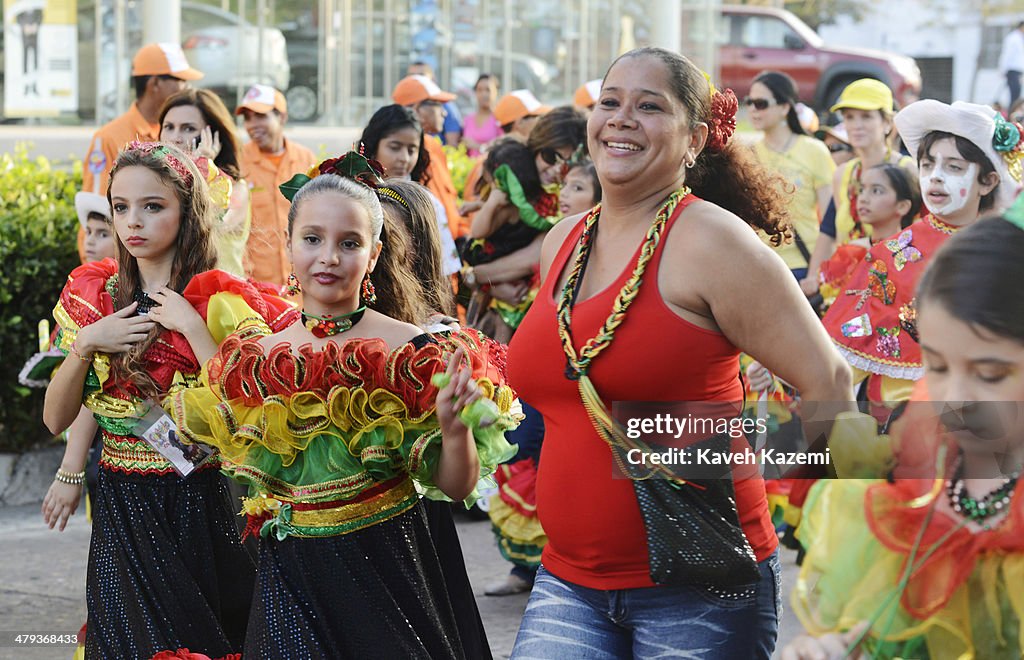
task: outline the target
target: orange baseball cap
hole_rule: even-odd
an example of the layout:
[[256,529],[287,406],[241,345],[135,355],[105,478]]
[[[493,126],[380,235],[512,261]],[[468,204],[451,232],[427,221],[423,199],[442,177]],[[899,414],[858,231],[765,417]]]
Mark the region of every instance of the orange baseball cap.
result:
[[255,84],[248,89],[241,103],[235,110],[235,115],[241,115],[246,108],[256,113],[265,114],[274,109],[283,114],[287,114],[287,104],[284,95],[279,91],[269,85]]
[[182,80],[197,80],[203,78],[204,74],[190,66],[180,46],[175,43],[153,43],[144,46],[136,53],[132,63],[132,76],[144,76],[169,75]]
[[574,98],[574,104],[582,108],[590,108],[596,104],[600,94],[602,79],[596,79],[587,82],[582,85],[575,91]]
[[441,90],[434,81],[424,75],[411,75],[402,79],[393,90],[392,98],[395,103],[405,106],[414,105],[428,100],[444,103],[455,99],[457,95]]
[[503,126],[514,122],[526,116],[539,116],[548,113],[552,108],[539,102],[531,91],[524,89],[520,89],[512,92],[501,98],[494,108],[493,113],[499,124]]

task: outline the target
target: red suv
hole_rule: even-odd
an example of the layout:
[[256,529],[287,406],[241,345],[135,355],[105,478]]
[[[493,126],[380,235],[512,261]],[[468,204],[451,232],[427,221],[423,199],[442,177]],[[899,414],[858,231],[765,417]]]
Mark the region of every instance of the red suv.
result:
[[898,105],[902,106],[917,99],[921,88],[921,76],[916,62],[910,57],[870,49],[830,47],[809,27],[792,13],[780,9],[751,6],[722,6],[723,38],[719,49],[721,85],[732,89],[740,99],[748,94],[752,79],[762,70],[774,70],[786,73],[796,81],[800,99],[817,110],[827,112],[845,86],[856,79],[868,77],[878,79],[891,87]]

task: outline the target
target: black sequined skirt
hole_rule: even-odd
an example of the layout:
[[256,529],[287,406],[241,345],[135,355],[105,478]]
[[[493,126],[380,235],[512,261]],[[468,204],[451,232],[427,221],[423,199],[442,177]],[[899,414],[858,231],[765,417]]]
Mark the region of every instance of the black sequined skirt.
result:
[[126,474],[101,467],[92,508],[93,520],[87,579],[88,618],[85,655],[90,658],[149,658],[159,651],[185,648],[216,658],[241,651],[253,592],[255,566],[239,541],[224,482],[216,469],[203,470],[183,480],[175,474],[165,475]]
[[389,520],[343,535],[320,538],[261,539],[257,584],[244,652],[246,658],[345,658],[460,659],[466,658],[443,576],[428,528],[422,502],[414,507]]
[[451,503],[423,498],[428,525],[441,567],[448,595],[456,618],[456,622],[462,642],[465,656],[474,660],[491,660],[492,658],[486,634],[468,575],[460,541],[453,517]]

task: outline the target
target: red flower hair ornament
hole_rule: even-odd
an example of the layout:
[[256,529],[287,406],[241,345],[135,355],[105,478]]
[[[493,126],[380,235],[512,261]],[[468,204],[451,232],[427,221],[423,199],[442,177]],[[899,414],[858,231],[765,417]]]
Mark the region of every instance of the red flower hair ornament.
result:
[[738,100],[731,88],[723,91],[716,90],[712,85],[711,108],[711,116],[708,123],[709,133],[706,145],[710,152],[721,152],[726,147],[736,128],[736,114],[738,110]]
[[340,157],[327,159],[307,172],[294,175],[290,180],[278,186],[282,195],[292,202],[296,193],[307,183],[317,176],[328,174],[332,174],[353,180],[375,190],[384,185],[384,168],[377,160],[367,159],[360,152],[351,151]]

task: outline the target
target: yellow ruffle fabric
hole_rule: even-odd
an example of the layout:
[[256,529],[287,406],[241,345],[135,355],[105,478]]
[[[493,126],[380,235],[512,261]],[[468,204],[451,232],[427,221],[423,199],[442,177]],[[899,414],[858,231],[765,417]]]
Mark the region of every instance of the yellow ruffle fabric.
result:
[[897,590],[905,557],[884,547],[872,533],[864,514],[865,491],[875,481],[848,479],[817,482],[805,504],[800,536],[808,551],[792,595],[792,606],[804,627],[814,635],[849,629],[861,621],[874,621],[871,636],[895,643],[923,636],[931,660],[1019,660],[1024,654],[1024,555],[989,553],[982,555],[968,581],[956,591],[943,609],[925,621],[913,618],[901,607]]
[[[441,435],[433,406],[415,415],[397,393],[380,387],[369,391],[361,387],[334,386],[325,396],[309,391],[265,396],[260,405],[249,405],[242,399],[230,399],[204,369],[203,386],[180,391],[164,403],[186,441],[216,446],[225,462],[225,470],[264,493],[270,493],[293,501],[314,502],[351,498],[371,486],[406,473],[413,477],[431,499],[447,499],[434,484],[434,469],[440,459]],[[485,397],[495,402],[499,411],[498,420],[486,427],[473,430],[483,478],[515,453],[515,447],[505,441],[503,432],[517,426],[511,390],[483,378],[477,381]],[[480,496],[475,490],[466,501],[469,505]]]

